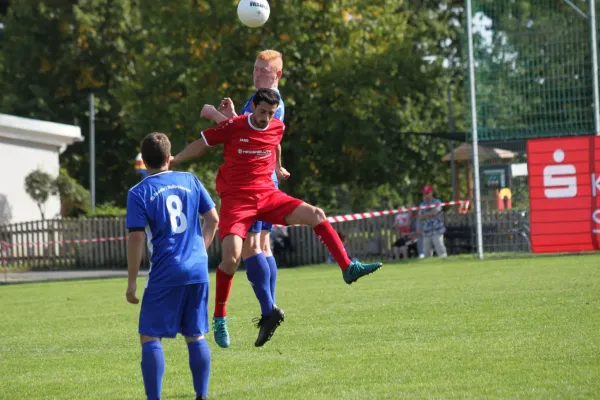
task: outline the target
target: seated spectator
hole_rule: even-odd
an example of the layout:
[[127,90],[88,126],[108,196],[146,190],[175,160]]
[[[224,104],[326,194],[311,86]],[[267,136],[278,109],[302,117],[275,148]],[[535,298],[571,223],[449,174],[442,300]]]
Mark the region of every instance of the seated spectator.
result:
[[271,243],[273,254],[278,260],[281,265],[289,265],[290,261],[289,259],[291,254],[293,251],[293,246],[288,231],[288,227],[284,226],[274,226],[271,233]]
[[393,257],[396,259],[400,259],[401,257],[406,260],[411,255],[416,256],[418,252],[417,245],[417,238],[418,238],[416,221],[413,220],[410,213],[399,213],[395,219],[394,225],[398,230],[398,239],[393,243],[392,248]]
[[[423,245],[423,237],[420,233],[419,214],[419,210],[413,210],[411,218],[411,232],[412,236],[416,241],[416,247],[414,248],[415,252],[415,257],[424,258]],[[410,257],[410,250],[409,255]]]

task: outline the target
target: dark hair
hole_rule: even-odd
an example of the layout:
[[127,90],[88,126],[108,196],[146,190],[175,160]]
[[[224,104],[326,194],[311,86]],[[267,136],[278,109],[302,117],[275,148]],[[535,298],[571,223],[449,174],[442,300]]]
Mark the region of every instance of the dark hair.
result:
[[279,105],[280,99],[279,94],[275,91],[271,89],[266,88],[262,88],[257,90],[253,98],[253,102],[254,106],[258,106],[262,102],[264,102],[271,106],[275,105]]
[[342,242],[345,242],[346,238],[346,234],[340,231],[337,231],[337,233],[339,237]]
[[167,136],[162,133],[155,132],[146,136],[141,143],[141,152],[143,161],[147,168],[159,169],[164,166],[167,162],[171,152],[171,144]]

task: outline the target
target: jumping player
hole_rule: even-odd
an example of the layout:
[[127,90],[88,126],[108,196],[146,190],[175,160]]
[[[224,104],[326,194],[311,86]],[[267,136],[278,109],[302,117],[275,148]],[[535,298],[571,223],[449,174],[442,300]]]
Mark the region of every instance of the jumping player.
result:
[[[223,247],[222,263],[226,269],[236,268],[247,232],[255,220],[284,225],[304,224],[312,226],[314,231],[332,254],[342,271],[344,282],[350,284],[380,268],[382,263],[364,264],[350,260],[336,232],[328,221],[323,210],[287,195],[273,186],[271,175],[275,165],[275,149],[281,141],[285,128],[282,122],[274,118],[280,99],[277,93],[269,89],[258,89],[252,103],[252,114],[229,119],[224,116],[212,106],[204,105],[200,116],[219,122],[219,126],[202,131],[202,138],[193,142],[174,158],[173,163],[179,163],[204,154],[211,145],[224,144],[225,161],[219,169],[217,177],[217,191],[221,198],[219,234]],[[284,319],[284,312],[275,305],[271,295],[269,282],[265,280],[267,273],[264,269],[249,277],[261,306],[261,317],[257,325],[259,332],[254,346],[263,346]]]
[[[272,224],[261,221],[255,221],[249,231],[243,243],[241,256],[244,261],[247,275],[253,275],[256,269],[264,270],[266,274],[265,279],[270,282],[271,295],[275,303],[277,271],[277,264],[272,252],[270,241],[270,233],[272,229]],[[217,270],[216,277],[215,308],[213,318],[213,333],[216,343],[221,347],[225,348],[230,346],[230,338],[227,326],[227,317],[226,305],[230,294],[232,281],[238,265],[233,269],[225,270],[226,265],[221,264]],[[255,62],[253,76],[255,89],[268,88],[273,90],[279,94],[278,83],[283,71],[283,59],[281,53],[273,50],[266,50],[259,53]],[[289,178],[290,174],[282,165],[281,150],[281,144],[276,147],[276,167],[272,175],[274,186],[278,188],[278,179],[284,180]],[[219,111],[228,118],[237,117],[233,101],[229,98],[224,98],[219,107]],[[281,99],[273,117],[284,122],[285,107]],[[241,111],[241,115],[250,114],[253,95],[246,103]],[[266,262],[268,269],[264,266]]]

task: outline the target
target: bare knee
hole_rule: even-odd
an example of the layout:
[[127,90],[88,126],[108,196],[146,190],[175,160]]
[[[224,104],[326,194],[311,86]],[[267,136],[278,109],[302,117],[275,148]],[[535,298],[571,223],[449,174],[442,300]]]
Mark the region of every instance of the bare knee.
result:
[[243,245],[242,250],[242,259],[246,259],[262,252],[260,244],[260,233],[249,233],[246,238]]
[[325,212],[320,208],[316,207],[312,207],[314,208],[312,226],[314,226],[318,225],[323,222],[327,219]]
[[272,251],[270,241],[270,232],[265,230],[261,232],[260,245],[262,251],[267,257],[272,256]]
[[326,216],[323,210],[317,207],[310,205],[306,203],[303,203],[295,209],[292,213],[285,218],[285,222],[289,225],[293,225],[298,224],[315,226],[318,225],[326,220]]
[[239,265],[240,258],[234,254],[223,254],[221,262],[218,268],[229,275],[234,275]]
[[196,337],[185,336],[186,343],[190,344],[189,343],[197,341],[204,340],[204,336],[194,336]]
[[140,341],[141,345],[145,344],[145,343],[153,341],[161,341],[161,338],[144,335],[140,335]]
[[261,249],[263,253],[268,254],[266,253],[271,253],[271,247],[269,242],[264,242],[262,243],[261,244]]

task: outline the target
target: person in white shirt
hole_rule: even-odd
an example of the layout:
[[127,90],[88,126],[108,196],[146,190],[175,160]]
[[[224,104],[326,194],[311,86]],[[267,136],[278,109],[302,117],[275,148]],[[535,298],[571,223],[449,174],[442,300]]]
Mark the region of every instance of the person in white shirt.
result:
[[443,220],[442,201],[433,197],[433,189],[429,184],[423,187],[423,200],[420,204],[420,207],[436,205],[436,207],[421,209],[419,212],[419,232],[423,238],[423,252],[425,257],[432,257],[434,247],[438,257],[447,257],[447,251],[444,242],[445,225]]

